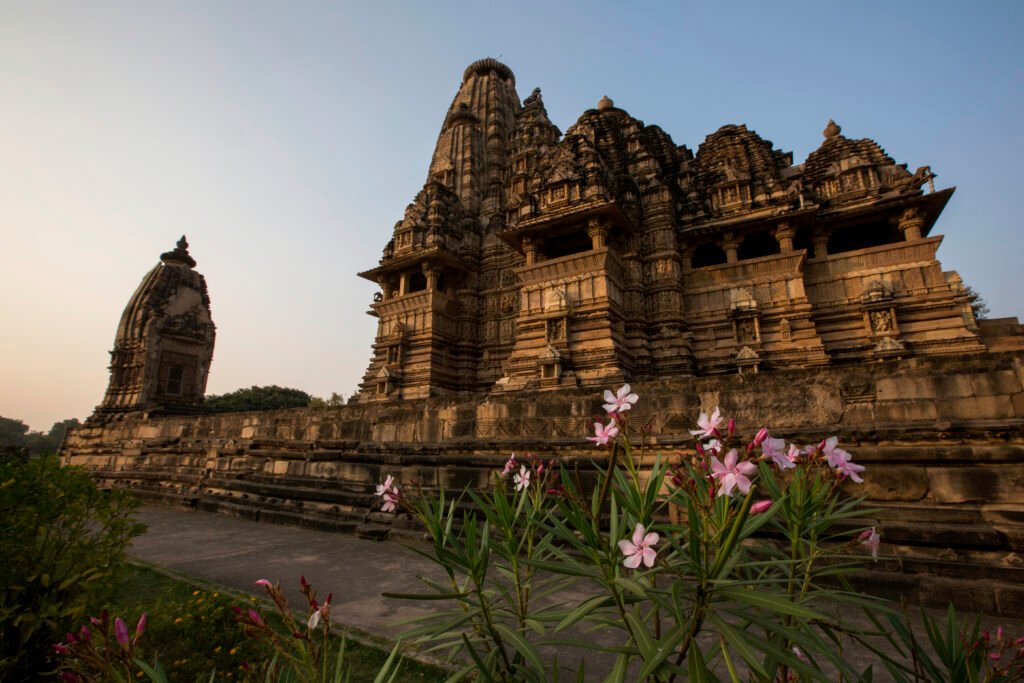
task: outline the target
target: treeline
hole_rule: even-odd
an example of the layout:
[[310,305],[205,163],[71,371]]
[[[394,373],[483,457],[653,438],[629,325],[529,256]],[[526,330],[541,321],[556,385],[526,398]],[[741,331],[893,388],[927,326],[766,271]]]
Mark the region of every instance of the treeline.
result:
[[55,423],[48,432],[30,431],[28,425],[21,420],[10,418],[0,417],[0,448],[9,449],[17,449],[26,448],[31,455],[46,453],[56,453],[68,431],[73,428],[80,426],[79,420],[75,418],[68,419]]
[[214,412],[228,412],[273,410],[302,407],[326,407],[343,405],[344,401],[342,396],[334,391],[328,399],[315,397],[301,390],[270,385],[272,386],[255,386],[240,389],[221,395],[209,395],[204,402],[203,406]]

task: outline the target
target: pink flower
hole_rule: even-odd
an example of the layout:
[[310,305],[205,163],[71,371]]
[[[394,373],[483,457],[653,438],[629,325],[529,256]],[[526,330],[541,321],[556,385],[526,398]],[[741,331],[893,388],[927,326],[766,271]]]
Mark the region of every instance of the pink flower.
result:
[[843,449],[838,448],[838,439],[835,435],[825,440],[821,447],[822,451],[826,457],[828,464],[833,467],[838,467],[838,463],[842,461],[850,460],[852,456]]
[[771,499],[765,499],[757,502],[752,505],[750,509],[750,514],[753,515],[759,514],[767,510],[771,507],[772,503]]
[[645,527],[638,522],[632,535],[632,540],[621,540],[617,542],[621,551],[626,557],[623,563],[626,568],[637,569],[642,562],[648,568],[652,567],[656,558],[656,551],[652,548],[659,542],[659,535],[654,532],[645,534]]
[[767,428],[762,427],[758,432],[755,437],[753,441],[753,446],[755,447],[760,445],[765,442],[769,435]]
[[860,477],[859,473],[864,471],[864,467],[860,465],[853,463],[851,454],[837,447],[838,441],[837,437],[833,436],[824,441],[822,447],[822,451],[825,455],[828,463],[831,467],[835,468],[840,475],[851,478],[855,483],[862,483],[863,479]]
[[625,412],[631,409],[632,405],[636,403],[639,398],[637,394],[631,392],[631,388],[629,384],[625,384],[614,394],[609,390],[605,390],[604,397],[605,402],[604,409],[609,413]]
[[83,625],[80,630],[79,635],[80,640],[84,642],[91,642],[91,632],[89,628],[85,625]]
[[392,487],[391,491],[386,491],[383,495],[383,503],[381,509],[384,512],[392,512],[394,511],[399,500],[399,489],[396,487]]
[[57,643],[52,645],[53,650],[58,654],[63,655],[67,655],[69,652],[69,648],[62,643]]
[[689,430],[691,434],[699,439],[706,438],[719,435],[718,428],[721,424],[723,420],[717,405],[710,416],[706,412],[701,412],[698,418],[697,424],[699,429],[695,430]]
[[734,487],[738,487],[741,492],[745,494],[749,492],[751,484],[749,477],[756,471],[756,467],[753,463],[746,461],[737,463],[738,454],[736,449],[731,449],[725,456],[724,464],[713,456],[711,460],[712,476],[719,481],[718,495],[729,495]]
[[612,421],[605,425],[598,421],[594,421],[595,437],[587,437],[587,439],[593,441],[599,446],[607,444],[609,440],[615,438],[619,433],[619,427]]
[[375,495],[381,497],[383,501],[381,509],[384,512],[390,512],[394,511],[399,499],[399,488],[394,483],[394,478],[388,474],[383,484],[377,484]]
[[859,535],[858,540],[870,550],[873,558],[877,561],[879,547],[880,545],[880,535],[874,526],[869,529],[866,529]]
[[259,614],[252,608],[248,609],[248,614],[250,621],[254,624],[258,626],[262,626],[263,622]]
[[515,488],[518,491],[526,490],[529,486],[531,473],[524,464],[520,469],[520,472],[516,474],[514,478]]
[[264,587],[269,589],[272,585],[270,581],[266,579],[260,579],[255,582],[255,585]]
[[331,598],[333,594],[329,594],[323,605],[318,605],[314,600],[312,604],[313,610],[308,620],[307,625],[310,630],[315,630],[319,625],[322,620],[329,620]]
[[387,476],[383,484],[377,484],[376,489],[375,496],[384,496],[386,492],[393,488],[394,480],[391,475],[387,475]]
[[782,470],[795,467],[795,463],[791,461],[783,451],[786,442],[783,439],[767,438],[762,445],[763,454],[762,459],[770,459]]
[[502,473],[502,477],[506,477],[515,470],[516,464],[516,457],[514,453],[513,453],[505,464]]
[[790,444],[790,446],[786,456],[787,460],[795,466],[803,452],[796,444]]
[[792,650],[794,654],[801,660],[805,662],[809,661],[808,659],[800,649],[799,647],[793,646]]
[[117,641],[123,648],[127,649],[129,642],[128,630],[124,621],[119,617],[115,619],[115,633]]

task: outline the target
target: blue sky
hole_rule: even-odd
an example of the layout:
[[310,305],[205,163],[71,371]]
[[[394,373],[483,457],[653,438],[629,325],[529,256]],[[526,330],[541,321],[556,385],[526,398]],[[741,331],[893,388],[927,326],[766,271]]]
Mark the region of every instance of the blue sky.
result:
[[939,255],[946,270],[955,270],[987,299],[994,316],[1024,316],[1019,290],[1022,144],[1024,4],[1015,2],[671,2],[333,2],[11,2],[0,3],[0,304],[5,324],[0,340],[0,416],[20,418],[39,430],[64,417],[86,417],[103,396],[110,348],[121,311],[142,276],[184,232],[208,281],[218,336],[209,390],[216,394],[254,384],[280,384],[322,395],[353,391],[369,359],[375,321],[365,314],[375,287],[354,274],[374,266],[404,208],[422,185],[439,128],[466,65],[482,56],[498,57],[515,71],[520,97],[541,86],[551,118],[563,131],[602,96],[693,149],[723,124],[744,123],[801,162],[819,145],[826,121],[834,117],[848,137],[873,137],[900,164],[932,166],[939,187],[958,187],[934,232],[946,236]]

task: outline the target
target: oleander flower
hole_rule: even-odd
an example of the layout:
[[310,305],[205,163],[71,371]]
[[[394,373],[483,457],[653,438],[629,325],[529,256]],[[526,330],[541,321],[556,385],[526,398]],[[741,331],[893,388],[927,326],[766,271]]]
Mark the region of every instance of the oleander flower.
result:
[[506,477],[515,470],[516,464],[516,457],[514,452],[507,461],[504,466],[502,473],[502,477]]
[[701,412],[697,420],[698,430],[689,430],[691,434],[699,439],[703,438],[707,438],[719,435],[718,428],[724,419],[721,415],[717,405],[710,416],[706,412]]
[[736,449],[731,449],[725,456],[724,462],[719,461],[717,457],[712,456],[711,460],[712,476],[719,481],[718,495],[729,495],[735,486],[743,493],[748,494],[751,484],[749,477],[756,471],[756,466],[749,461],[737,462],[738,454]]
[[631,388],[629,384],[625,384],[614,394],[609,390],[605,390],[604,397],[605,402],[604,409],[609,413],[615,413],[628,411],[637,402],[639,398],[637,394],[631,392]]
[[518,492],[526,489],[529,487],[531,474],[528,468],[524,464],[520,469],[519,473],[516,474],[514,478],[515,488]]
[[648,568],[653,567],[657,553],[653,547],[659,542],[659,535],[655,532],[645,533],[645,527],[638,522],[630,540],[625,539],[618,541],[618,546],[625,557],[623,564],[626,568],[635,569],[642,563]]
[[880,542],[880,535],[874,526],[869,529],[866,529],[859,535],[858,540],[871,551],[872,557],[877,561]]
[[773,463],[783,470],[796,467],[795,462],[791,461],[783,450],[786,442],[782,439],[768,438],[762,443],[762,459],[771,459]]
[[752,505],[750,509],[749,514],[754,515],[764,512],[770,508],[773,502],[769,499],[765,499],[756,502]]
[[587,439],[593,441],[599,446],[607,444],[609,440],[615,438],[619,433],[619,429],[614,420],[605,425],[598,421],[594,422],[595,437],[587,437]]
[[376,496],[383,496],[387,492],[393,487],[394,481],[392,475],[388,475],[383,483],[376,486]]
[[323,605],[319,605],[315,599],[311,603],[312,611],[308,620],[307,625],[310,630],[314,630],[318,627],[322,620],[329,620],[330,605],[333,595],[331,592],[327,597]]

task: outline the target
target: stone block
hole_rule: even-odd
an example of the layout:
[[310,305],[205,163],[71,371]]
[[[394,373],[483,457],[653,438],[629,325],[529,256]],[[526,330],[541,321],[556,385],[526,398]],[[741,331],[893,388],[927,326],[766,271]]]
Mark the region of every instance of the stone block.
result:
[[978,397],[939,399],[935,402],[939,417],[943,419],[960,420],[1007,418],[1014,416],[1014,410],[1010,398],[1006,396],[985,396]]
[[1022,385],[1016,373],[1010,370],[1004,370],[985,374],[975,374],[970,376],[973,395],[978,397],[994,395],[1011,396],[1022,391]]
[[923,499],[929,491],[929,482],[926,471],[919,467],[896,465],[879,465],[870,467],[865,473],[863,484],[859,488],[858,494],[866,495],[871,501],[914,501]]
[[932,496],[938,502],[949,503],[977,502],[990,504],[1013,503],[1024,503],[1024,470],[1018,466],[1000,465],[986,467],[968,466],[954,467],[928,466],[927,470]]
[[935,400],[927,399],[914,399],[875,403],[874,414],[877,421],[883,423],[905,423],[926,421],[931,422],[937,419],[939,413]]

